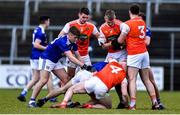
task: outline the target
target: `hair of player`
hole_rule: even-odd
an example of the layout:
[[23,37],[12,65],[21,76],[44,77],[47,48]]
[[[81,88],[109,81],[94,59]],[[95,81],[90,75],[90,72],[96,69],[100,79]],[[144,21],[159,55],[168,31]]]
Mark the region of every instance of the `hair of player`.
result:
[[109,20],[113,20],[115,18],[115,14],[114,10],[108,9],[110,10],[106,10],[105,15],[108,19]]
[[80,14],[85,13],[83,14],[89,15],[90,13],[88,8],[84,7],[82,8],[81,8],[79,12]]
[[140,18],[141,16],[143,20],[146,21],[146,15],[142,12],[140,12],[139,14]]
[[46,21],[51,18],[48,16],[40,16],[39,18],[39,22],[40,24],[44,24],[45,22]]
[[137,4],[132,4],[129,9],[130,12],[135,15],[139,15],[140,10],[140,6]]
[[80,36],[80,31],[76,28],[78,27],[73,26],[71,28],[70,26],[69,32],[73,34],[73,35]]

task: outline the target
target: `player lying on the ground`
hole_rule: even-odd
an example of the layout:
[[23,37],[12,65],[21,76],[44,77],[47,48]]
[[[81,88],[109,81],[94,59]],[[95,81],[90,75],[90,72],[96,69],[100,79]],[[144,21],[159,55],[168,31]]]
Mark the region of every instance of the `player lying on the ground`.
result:
[[124,80],[126,76],[125,67],[125,62],[118,63],[115,59],[111,59],[108,64],[105,65],[105,66],[101,71],[97,72],[91,77],[88,80],[80,82],[74,85],[68,89],[62,102],[51,107],[67,108],[67,103],[72,97],[74,93],[83,93],[94,94],[94,98],[92,98],[91,102],[87,104],[83,105],[83,107],[88,108],[100,108],[104,109],[105,108],[109,109],[112,108],[112,103],[110,98],[107,94],[111,88],[118,84],[119,84]]
[[69,88],[75,84],[86,80],[90,78],[91,76],[92,78],[93,71],[99,71],[108,63],[106,62],[99,62],[92,65],[92,67],[91,72],[90,72],[86,70],[82,70],[77,73],[69,82],[62,87],[61,87],[57,89],[55,89],[49,93],[46,97],[43,98],[38,100],[37,105],[40,107],[44,105],[47,101],[53,97],[59,96],[60,94],[64,94],[68,88]]

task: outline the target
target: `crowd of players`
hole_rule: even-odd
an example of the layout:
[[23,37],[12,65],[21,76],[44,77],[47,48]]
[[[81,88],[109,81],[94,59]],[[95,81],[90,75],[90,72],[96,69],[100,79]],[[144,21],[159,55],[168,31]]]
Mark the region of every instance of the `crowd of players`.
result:
[[[57,96],[65,93],[64,99],[61,102],[51,106],[53,108],[81,107],[84,108],[105,108],[110,109],[112,106],[111,98],[108,93],[113,86],[114,86],[119,97],[119,104],[116,109],[126,108],[130,110],[136,110],[136,84],[137,74],[139,73],[150,97],[152,104],[152,109],[160,110],[165,108],[160,101],[160,95],[153,76],[150,66],[149,55],[146,47],[150,44],[151,34],[150,29],[146,27],[145,20],[145,15],[141,12],[138,4],[132,4],[129,9],[129,20],[125,22],[118,20],[113,10],[106,10],[104,17],[105,22],[100,26],[99,31],[93,23],[89,22],[89,10],[86,8],[81,8],[78,14],[79,18],[67,23],[61,31],[56,39],[49,44],[48,45],[45,30],[50,24],[50,17],[46,16],[40,16],[40,25],[35,29],[33,34],[32,49],[30,64],[32,69],[33,75],[32,79],[17,98],[21,101],[26,101],[25,97],[29,89],[30,89],[34,86],[32,94],[28,104],[29,107],[42,107],[48,100],[55,101]],[[107,55],[104,62],[99,62],[92,65],[88,50],[90,39],[93,34],[96,37],[100,46],[105,49],[107,49]],[[71,99],[74,93],[87,93],[92,99],[82,105],[78,102],[73,103]],[[36,99],[42,88],[45,84],[49,84],[47,96],[36,101]],[[61,87],[53,89],[52,84],[51,72],[60,79]],[[66,63],[67,69],[66,71],[63,64],[59,61],[62,57],[66,57]]]

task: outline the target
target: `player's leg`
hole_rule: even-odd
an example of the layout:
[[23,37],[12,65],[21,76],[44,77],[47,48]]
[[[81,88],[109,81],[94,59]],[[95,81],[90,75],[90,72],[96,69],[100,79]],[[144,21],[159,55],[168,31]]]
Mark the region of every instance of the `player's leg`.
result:
[[157,86],[155,81],[153,73],[150,67],[149,70],[149,78],[154,87],[155,91],[158,104],[160,105],[163,110],[165,108],[163,104],[161,103],[160,98],[160,94]]
[[146,88],[151,99],[152,105],[152,109],[159,109],[159,106],[157,102],[155,90],[153,85],[150,80],[149,73],[149,65],[150,67],[149,62],[149,56],[148,52],[146,52],[142,54],[142,60],[143,58],[142,64],[141,71],[140,69],[140,74]]
[[[51,73],[48,81],[47,84],[48,93],[51,93],[49,92],[53,91],[54,87],[53,89],[53,82],[52,75]],[[48,100],[51,102],[57,102],[57,98],[55,97],[53,97]]]
[[147,68],[143,69],[140,70],[141,75],[140,73],[143,82],[146,88],[151,99],[152,105],[157,105],[157,101],[154,87],[153,86],[153,85],[149,79],[149,69]]
[[40,71],[38,70],[32,69],[32,79],[23,90],[21,93],[17,98],[21,101],[26,101],[26,98],[25,97],[29,89],[30,89],[39,81],[40,75]]
[[64,85],[64,86],[57,89],[53,89],[52,91],[48,93],[46,97],[43,98],[38,100],[37,105],[40,107],[44,105],[48,100],[61,94],[65,93],[66,90],[72,86],[72,81],[69,81],[69,82]]
[[32,71],[32,79],[26,86],[21,93],[17,98],[21,101],[26,101],[25,97],[29,89],[30,89],[38,82],[40,77],[39,64],[39,60],[37,59],[33,59],[35,60],[30,60],[30,64]]
[[103,98],[98,100],[98,102],[92,106],[92,108],[105,109],[111,109],[112,107],[112,101],[110,96],[107,95]]
[[129,109],[133,110],[136,109],[136,88],[137,90],[136,86],[136,82],[137,76],[139,69],[134,67],[128,67],[128,76],[129,90],[130,100]]
[[74,93],[86,93],[86,91],[84,87],[84,82],[79,82],[81,83],[78,83],[69,88],[65,94],[63,101],[59,104],[53,105],[50,107],[55,108],[66,108],[67,106],[68,101],[71,100],[72,97]]
[[37,97],[40,92],[40,91],[44,85],[48,82],[49,78],[50,72],[45,70],[41,70],[40,73],[40,77],[41,75],[40,79],[35,86],[33,90],[31,98],[29,102],[29,107],[36,107],[35,102],[36,97]]
[[121,84],[121,88],[122,96],[123,103],[125,107],[123,108],[127,108],[128,106],[128,96],[129,98],[127,89],[128,87],[128,83],[126,77]]
[[40,57],[39,61],[40,77],[40,79],[36,84],[33,90],[30,101],[29,102],[29,107],[36,107],[36,103],[35,102],[36,98],[40,92],[40,91],[44,85],[48,82],[50,73],[53,69],[55,67],[55,63],[51,62],[52,61],[45,59],[41,59]]

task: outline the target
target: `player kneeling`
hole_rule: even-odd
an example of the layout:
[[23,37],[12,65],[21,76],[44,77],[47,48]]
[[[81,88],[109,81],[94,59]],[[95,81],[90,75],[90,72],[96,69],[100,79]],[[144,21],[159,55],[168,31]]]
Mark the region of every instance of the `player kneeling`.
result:
[[67,106],[67,102],[72,99],[73,93],[86,93],[90,94],[91,98],[91,101],[86,104],[85,104],[81,107],[88,108],[99,108],[103,109],[105,108],[109,109],[112,108],[112,104],[111,99],[107,94],[111,88],[118,84],[120,84],[124,80],[126,76],[125,67],[125,62],[119,63],[115,60],[114,59],[110,59],[109,63],[105,65],[103,69],[98,72],[97,72],[91,77],[87,80],[82,82],[80,82],[74,85],[68,89],[62,102],[58,105],[54,105],[53,107],[66,108]]

